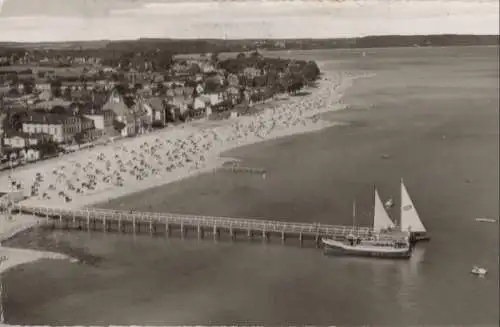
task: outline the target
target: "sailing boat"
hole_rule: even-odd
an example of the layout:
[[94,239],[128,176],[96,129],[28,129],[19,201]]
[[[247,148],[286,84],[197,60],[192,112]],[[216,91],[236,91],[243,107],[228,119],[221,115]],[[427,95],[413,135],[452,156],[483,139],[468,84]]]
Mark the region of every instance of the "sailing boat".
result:
[[421,220],[419,215],[411,199],[404,183],[401,178],[401,218],[400,216],[401,224],[401,231],[406,231],[410,233],[410,238],[413,242],[425,240],[429,240],[430,238],[427,233],[427,231]]
[[378,232],[393,229],[395,226],[393,222],[390,218],[386,210],[385,209],[381,199],[376,188],[375,191],[375,200],[374,215],[374,219],[373,228],[375,232]]
[[353,205],[353,231],[347,235],[343,241],[339,241],[327,238],[322,239],[322,242],[325,246],[325,254],[334,254],[358,256],[363,256],[385,258],[395,258],[408,259],[411,255],[411,248],[408,239],[408,237],[384,239],[374,238],[362,238],[354,235],[356,212],[356,207],[354,202]]

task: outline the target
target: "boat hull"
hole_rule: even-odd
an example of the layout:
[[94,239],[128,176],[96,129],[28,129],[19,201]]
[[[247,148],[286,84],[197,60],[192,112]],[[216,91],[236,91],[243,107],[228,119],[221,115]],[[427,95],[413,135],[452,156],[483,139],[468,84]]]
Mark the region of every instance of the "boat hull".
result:
[[363,251],[356,251],[336,248],[325,246],[324,252],[326,255],[347,256],[366,257],[384,259],[410,259],[411,255],[411,251],[401,252],[389,252],[371,251],[367,252]]
[[324,244],[324,253],[328,255],[350,256],[365,257],[379,258],[396,259],[409,259],[412,253],[411,248],[399,249],[378,249],[374,248],[368,249],[363,247],[351,246],[337,245],[330,242]]

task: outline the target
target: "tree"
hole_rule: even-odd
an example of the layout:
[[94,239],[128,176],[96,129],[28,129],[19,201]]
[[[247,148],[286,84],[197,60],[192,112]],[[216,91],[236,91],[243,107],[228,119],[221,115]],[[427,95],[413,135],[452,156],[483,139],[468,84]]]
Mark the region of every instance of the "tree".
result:
[[292,74],[289,78],[288,92],[296,94],[295,93],[304,87],[304,80],[302,76],[297,74]]
[[193,63],[193,65],[192,63],[188,69],[188,73],[191,75],[193,75],[201,73],[201,69],[199,65],[195,63]]
[[267,83],[267,79],[266,76],[256,76],[255,78],[254,76],[252,83],[253,81],[253,87],[265,87]]
[[210,93],[215,92],[218,90],[220,84],[219,84],[215,78],[210,78],[205,81],[204,89],[206,93]]
[[212,53],[210,58],[213,63],[217,63],[219,60],[219,53],[215,52],[213,53]]
[[308,81],[312,81],[316,80],[319,76],[320,72],[320,70],[315,61],[310,61],[306,63],[302,70],[304,78]]
[[68,86],[64,91],[63,94],[63,98],[68,101],[71,101],[72,99],[72,92],[71,87]]
[[85,143],[85,137],[84,132],[79,132],[75,134],[73,138],[74,138],[74,140],[79,146],[84,143]]
[[153,68],[159,68],[163,70],[169,70],[173,63],[173,57],[171,53],[167,53],[163,52],[164,53],[160,53],[158,57],[153,61],[153,66],[156,66]]
[[14,87],[10,88],[8,92],[7,93],[8,96],[13,97],[17,97],[21,95],[19,89],[17,88],[12,88]]
[[52,140],[47,140],[49,141],[45,141],[41,142],[34,147],[38,150],[39,150],[42,157],[53,155],[57,153],[60,149],[58,145]]
[[54,106],[51,110],[50,109],[51,113],[58,114],[66,114],[68,111],[65,107],[57,105],[58,106]]
[[257,51],[255,51],[251,53],[250,58],[255,60],[259,59],[262,59],[262,55]]
[[50,83],[51,90],[52,96],[55,97],[60,97],[61,95],[61,88],[62,84],[60,80],[55,80]]
[[117,120],[113,120],[113,126],[116,131],[121,133],[121,131],[125,128],[126,124]]
[[143,85],[140,83],[135,83],[134,88],[135,91],[141,90],[143,89]]
[[130,51],[126,51],[128,52],[123,52],[119,60],[119,66],[124,70],[128,70],[130,67],[132,63],[135,53]]
[[165,95],[167,90],[164,84],[162,83],[157,83],[155,86],[155,91],[156,95],[162,96]]
[[245,53],[239,53],[236,57],[237,60],[242,60],[246,59],[246,57]]
[[27,94],[32,94],[34,90],[34,81],[32,80],[28,80],[23,82],[24,93]]
[[163,100],[163,104],[165,108],[165,121],[166,123],[170,122],[174,122],[175,120],[175,118],[173,112],[173,106],[169,105],[165,100]]

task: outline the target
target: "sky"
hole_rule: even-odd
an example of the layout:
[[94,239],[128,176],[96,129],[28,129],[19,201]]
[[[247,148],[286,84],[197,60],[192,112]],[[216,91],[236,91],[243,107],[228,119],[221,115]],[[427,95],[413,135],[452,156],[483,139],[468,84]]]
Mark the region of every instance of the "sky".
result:
[[227,0],[223,1],[197,0],[180,1],[176,0],[0,0],[0,41],[32,42],[118,39],[133,39],[143,37],[168,38],[226,38],[230,39],[253,38],[331,38],[394,34],[499,34],[499,0],[493,0],[305,0],[301,1],[279,0]]

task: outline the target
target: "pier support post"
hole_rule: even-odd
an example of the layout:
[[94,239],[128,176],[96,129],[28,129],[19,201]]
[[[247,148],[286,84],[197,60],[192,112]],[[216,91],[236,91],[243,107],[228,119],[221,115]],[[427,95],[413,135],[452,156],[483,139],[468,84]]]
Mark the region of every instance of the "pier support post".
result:
[[72,222],[73,226],[71,227],[76,228],[76,214],[74,210],[72,213]]
[[319,248],[320,246],[320,242],[321,238],[318,232],[315,237],[315,239],[316,247]]
[[45,219],[46,217],[46,222],[48,226],[49,220],[49,213],[47,208],[46,210],[46,215]]
[[303,244],[303,235],[301,231],[299,234],[299,243],[301,247]]
[[181,238],[184,238],[185,236],[185,229],[184,224],[185,223],[181,222],[180,229],[181,234]]
[[199,240],[203,239],[204,235],[203,234],[203,229],[199,223],[198,222],[197,228],[197,232],[198,238]]
[[149,231],[150,235],[153,235],[154,230],[153,229],[153,221],[152,217],[150,217],[149,226]]
[[282,231],[281,234],[281,239],[283,245],[285,243],[286,235],[285,231]]
[[106,216],[104,213],[102,222],[103,228],[103,232],[106,233],[107,231],[107,223]]
[[269,241],[268,240],[268,233],[266,231],[265,226],[262,231],[262,240],[265,242]]
[[247,231],[247,235],[249,239],[252,239],[253,235],[252,230],[249,228]]
[[233,240],[234,242],[235,238],[235,233],[232,226],[229,227],[229,232],[231,240]]
[[136,231],[136,219],[135,215],[133,215],[132,219],[132,223],[133,227],[132,225],[133,234],[135,237]]
[[215,224],[213,227],[213,236],[215,242],[219,237],[219,230]]
[[90,231],[90,211],[87,211],[87,231]]
[[120,216],[118,218],[118,226],[117,228],[119,233],[123,232],[122,231],[122,218],[120,213]]
[[170,237],[171,233],[171,230],[168,220],[165,223],[165,235],[166,237]]
[[63,228],[63,222],[62,215],[60,212],[59,217],[59,225],[62,230]]

